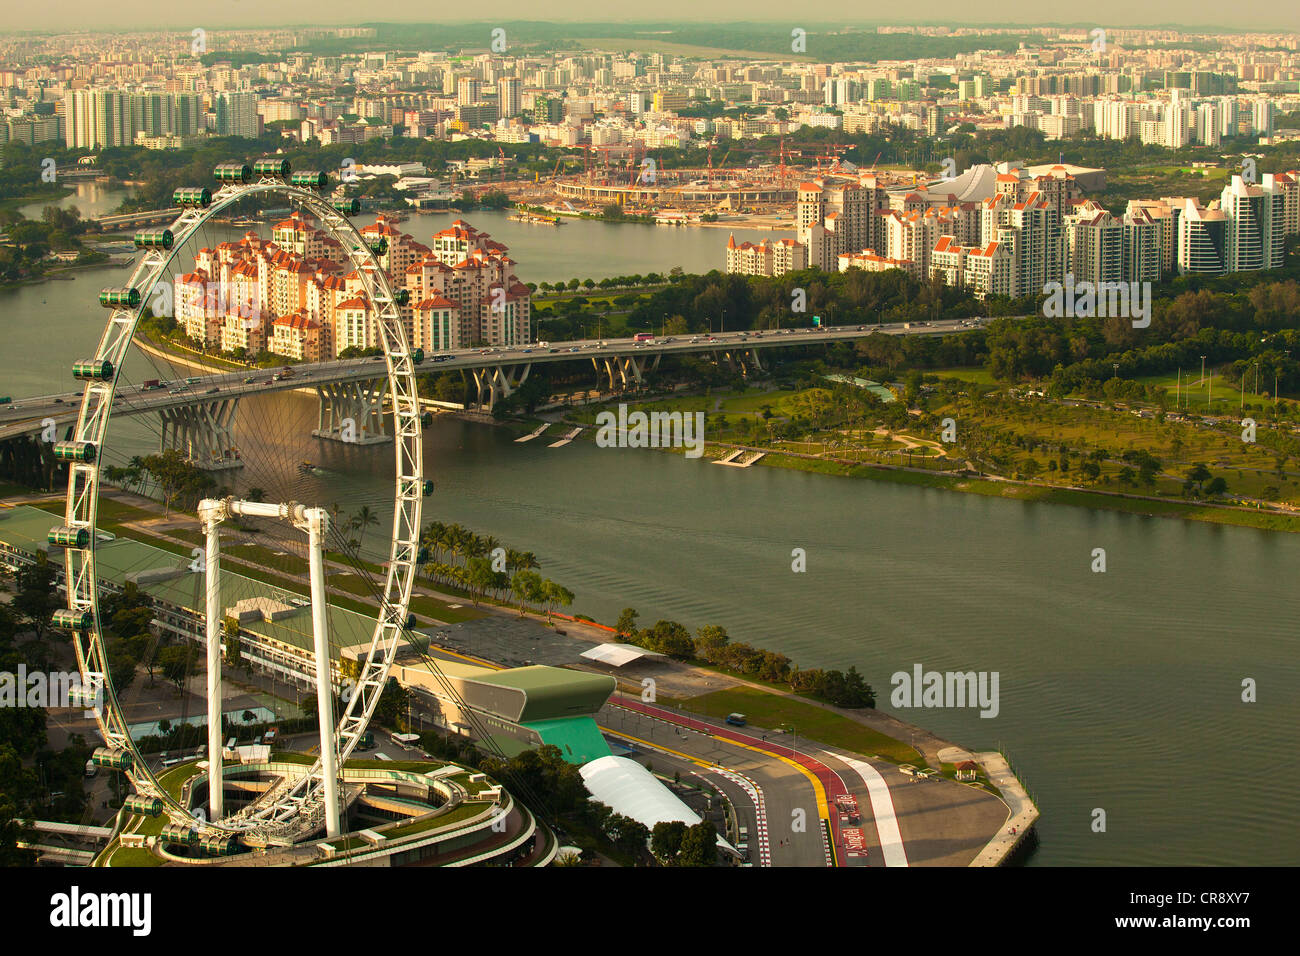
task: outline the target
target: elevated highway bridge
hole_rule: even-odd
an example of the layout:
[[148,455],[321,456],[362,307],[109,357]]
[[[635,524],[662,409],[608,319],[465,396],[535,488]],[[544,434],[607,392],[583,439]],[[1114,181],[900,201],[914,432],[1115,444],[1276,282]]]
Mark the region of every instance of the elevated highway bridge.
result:
[[[386,369],[380,356],[293,365],[288,376],[278,369],[234,369],[228,372],[202,374],[156,387],[119,383],[113,407],[114,416],[156,415],[161,421],[161,447],[178,449],[197,465],[215,470],[240,466],[231,431],[241,398],[278,391],[313,389],[321,404],[315,436],[365,445],[387,441],[384,423]],[[487,411],[525,382],[534,365],[589,359],[602,383],[612,390],[639,385],[646,373],[655,370],[665,355],[703,355],[743,370],[763,369],[763,353],[775,349],[858,340],[873,335],[945,335],[979,328],[981,319],[958,319],[941,321],[677,335],[645,341],[626,338],[459,350],[425,357],[418,374],[458,370],[473,379],[477,408]],[[77,420],[83,392],[72,391],[23,399],[0,407],[0,442],[24,436],[39,436],[54,442]],[[184,365],[184,354],[167,355]]]

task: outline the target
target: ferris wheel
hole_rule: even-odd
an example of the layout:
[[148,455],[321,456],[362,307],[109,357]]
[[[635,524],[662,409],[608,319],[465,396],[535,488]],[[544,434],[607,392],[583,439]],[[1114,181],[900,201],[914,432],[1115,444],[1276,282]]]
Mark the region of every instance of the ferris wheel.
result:
[[[363,235],[347,217],[358,212],[356,199],[329,198],[329,179],[323,172],[291,172],[287,160],[265,159],[216,167],[217,188],[182,187],[172,197],[180,212],[170,226],[137,231],[134,244],[143,253],[124,286],[100,293],[109,317],[92,357],[75,363],[73,375],[85,385],[76,424],[53,452],[69,469],[64,525],[50,531],[49,542],[65,549],[67,607],[56,612],[54,625],[70,630],[84,686],[102,688],[96,720],[105,745],[95,752],[94,763],[124,772],[135,790],[127,808],[168,819],[173,832],[220,846],[237,839],[260,845],[292,843],[323,827],[332,837],[340,828],[340,769],[361,739],[376,709],[403,633],[414,623],[408,608],[418,564],[422,500],[433,488],[424,476],[421,442],[422,419],[414,371],[423,353],[409,348],[400,307],[410,301],[406,289],[395,292],[381,263],[386,241]],[[108,637],[101,603],[106,596],[97,566],[101,493],[111,476],[151,439],[204,469],[206,494],[197,504],[203,545],[187,572],[207,624],[190,648],[206,643],[209,808],[192,808],[162,784],[136,745],[129,714],[110,677]],[[143,319],[157,315],[151,304],[181,298],[170,278],[194,271],[189,258],[209,255],[225,236],[230,215],[267,202],[285,202],[315,218],[333,253],[345,255],[374,340],[364,359],[302,367],[322,402],[316,431],[292,419],[309,388],[286,392],[284,380],[199,347],[173,353],[137,336]],[[223,813],[222,641],[224,624],[219,533],[223,523],[250,537],[243,547],[257,554],[289,555],[306,531],[304,568],[310,580],[311,630],[321,745],[314,763],[281,778],[258,798],[228,814]],[[369,521],[392,510],[389,548],[376,552],[367,584],[378,606],[366,653],[357,654],[355,678],[342,712],[335,719],[329,613],[325,557],[355,546],[328,497],[365,497],[347,487],[324,488],[310,459],[337,434],[338,391],[348,386],[364,399],[371,423],[370,440],[344,449],[365,459]],[[195,372],[169,389],[166,382],[123,370],[145,362]],[[324,381],[324,367],[355,380],[359,361],[368,362],[361,385]],[[195,440],[198,420],[214,440]],[[392,440],[394,451],[364,447]],[[382,433],[391,417],[391,437]],[[238,423],[233,410],[243,401]]]

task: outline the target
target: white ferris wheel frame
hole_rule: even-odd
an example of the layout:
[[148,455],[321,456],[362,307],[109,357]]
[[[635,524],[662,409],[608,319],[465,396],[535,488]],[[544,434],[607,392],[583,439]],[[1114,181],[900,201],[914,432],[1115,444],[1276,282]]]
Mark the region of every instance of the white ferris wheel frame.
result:
[[254,803],[215,823],[194,814],[160,784],[136,748],[109,676],[95,567],[96,529],[102,455],[118,380],[142,311],[176,255],[193,235],[218,212],[247,197],[272,193],[284,195],[316,214],[329,234],[341,244],[363,282],[375,312],[385,357],[396,457],[394,512],[390,557],[375,630],[354,692],[335,728],[339,768],[353,751],[375,712],[403,631],[407,629],[409,603],[417,568],[424,487],[420,411],[412,354],[388,278],[360,231],[322,195],[290,185],[278,177],[264,176],[247,184],[229,184],[214,192],[209,206],[185,208],[169,227],[175,237],[171,249],[146,248],[127,285],[140,290],[139,306],[113,309],[93,359],[113,363],[110,379],[87,381],[72,440],[93,445],[92,461],[70,461],[65,516],[66,527],[90,532],[87,547],[67,546],[65,564],[67,605],[71,612],[92,614],[91,630],[72,629],[76,656],[83,681],[101,680],[104,691],[95,717],[106,747],[127,751],[133,760],[126,774],[139,795],[159,799],[170,821],[209,833],[257,834],[265,842],[284,843],[318,827],[324,819],[322,758],[298,777],[286,777]]

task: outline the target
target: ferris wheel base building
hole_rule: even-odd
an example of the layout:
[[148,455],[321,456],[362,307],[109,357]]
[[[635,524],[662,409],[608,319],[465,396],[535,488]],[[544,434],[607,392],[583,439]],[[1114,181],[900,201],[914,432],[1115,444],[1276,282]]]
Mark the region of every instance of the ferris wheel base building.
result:
[[[343,766],[343,812],[349,832],[333,839],[309,839],[294,846],[255,848],[256,857],[247,856],[248,842],[193,839],[194,830],[169,827],[166,816],[147,799],[130,798],[119,816],[112,841],[99,863],[118,866],[193,863],[231,865],[254,858],[259,865],[330,865],[367,860],[375,865],[463,865],[490,861],[542,866],[554,856],[554,836],[503,788],[474,771],[453,764],[403,763],[360,759]],[[427,638],[415,633],[418,646],[401,651],[390,672],[446,732],[474,737],[508,756],[544,744],[555,744],[569,763],[581,764],[611,752],[593,717],[614,689],[613,677],[542,666],[498,670],[457,661],[437,660],[437,674],[426,655]],[[220,583],[223,614],[238,621],[242,661],[257,672],[304,691],[314,689],[315,664],[306,598],[227,570]],[[205,621],[203,576],[192,571],[186,558],[142,542],[101,533],[97,553],[98,585],[106,592],[120,592],[130,582],[153,601],[154,625],[182,641],[201,643]],[[0,563],[14,571],[46,555],[63,586],[63,550],[48,544],[49,529],[58,520],[47,511],[25,505],[0,510]],[[293,754],[259,753],[223,769],[223,793],[231,811],[252,800],[314,759]],[[330,624],[337,656],[331,663],[339,683],[343,662],[364,656],[374,617],[330,605]],[[208,795],[205,763],[193,761],[170,769],[158,779],[186,807],[203,807]],[[86,737],[94,737],[94,723],[86,720]]]

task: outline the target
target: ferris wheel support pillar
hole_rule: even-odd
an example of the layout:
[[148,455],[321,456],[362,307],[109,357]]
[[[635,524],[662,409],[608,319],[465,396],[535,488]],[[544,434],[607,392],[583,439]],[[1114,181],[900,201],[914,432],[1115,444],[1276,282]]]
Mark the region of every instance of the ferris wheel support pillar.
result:
[[208,717],[209,811],[211,821],[216,822],[224,815],[223,799],[222,748],[222,647],[223,625],[220,603],[220,567],[219,526],[225,515],[224,502],[208,499],[199,504],[199,512],[206,537],[205,564]]
[[328,638],[327,601],[323,557],[323,539],[328,527],[328,513],[322,508],[303,509],[301,520],[309,534],[309,561],[318,709],[326,830],[330,838],[341,834],[338,764],[334,728],[333,698],[334,690],[331,672],[331,657]]

